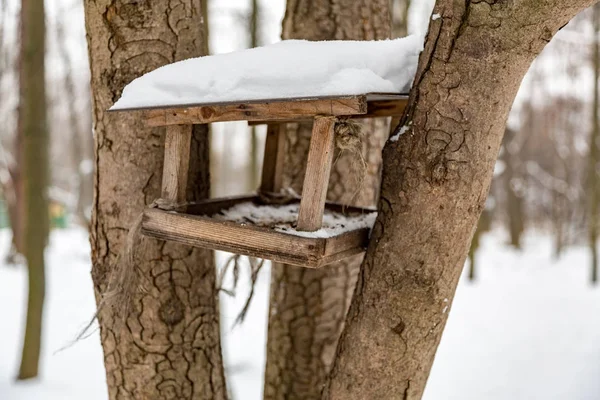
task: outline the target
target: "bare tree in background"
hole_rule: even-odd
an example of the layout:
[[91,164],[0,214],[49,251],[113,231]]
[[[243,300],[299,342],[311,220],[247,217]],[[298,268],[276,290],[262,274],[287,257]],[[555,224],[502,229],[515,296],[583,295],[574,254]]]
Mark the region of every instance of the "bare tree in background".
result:
[[408,35],[408,16],[411,4],[411,0],[390,0],[391,19],[392,27],[392,37],[395,38],[400,37],[404,37]]
[[598,232],[600,201],[600,117],[599,113],[600,103],[599,94],[600,72],[600,5],[596,5],[593,10],[592,16],[594,29],[593,52],[593,67],[594,75],[592,113],[592,126],[589,145],[589,221],[589,244],[591,255],[591,281],[595,284],[598,280]]
[[[259,178],[259,160],[260,156],[259,141],[256,126],[251,126],[251,148],[249,172],[250,172],[249,181],[251,190],[258,188]],[[250,14],[248,19],[249,25],[250,48],[260,46],[260,30],[259,26],[261,15],[260,5],[258,0],[250,0],[251,2]]]
[[[74,212],[80,224],[87,227],[89,222],[88,210],[93,201],[93,182],[91,165],[93,156],[93,139],[91,129],[86,118],[81,118],[83,114],[77,110],[80,98],[77,92],[76,83],[72,68],[72,62],[67,45],[67,38],[65,34],[65,19],[58,18],[56,22],[56,35],[58,52],[65,72],[63,82],[67,106],[68,129],[70,136],[69,146],[71,151],[71,158],[75,184],[74,185],[77,195],[76,209],[70,211]],[[67,7],[59,7],[59,15],[64,15]],[[89,93],[84,97],[89,98]]]
[[20,368],[18,377],[23,380],[38,376],[38,366],[41,346],[42,318],[45,289],[44,252],[48,236],[49,222],[47,193],[49,172],[48,153],[48,135],[46,123],[45,62],[45,17],[43,0],[22,0],[21,5],[20,32],[19,89],[20,97],[18,115],[22,138],[22,161],[25,219],[23,241],[24,254],[27,262],[28,278],[28,301],[25,334]]
[[[22,152],[19,148],[20,141],[18,137],[12,143],[8,143],[7,137],[14,137],[12,124],[7,123],[13,111],[11,104],[11,89],[2,85],[0,89],[5,92],[0,93],[0,120],[4,121],[0,128],[0,134],[2,138],[2,147],[0,151],[0,182],[12,232],[12,237],[9,250],[7,252],[6,261],[9,265],[15,263],[18,255],[23,253],[22,245],[23,215],[22,187],[20,177],[21,176],[17,160]],[[10,18],[7,0],[0,0],[0,84],[4,83],[4,79],[10,77],[15,67],[14,57],[10,50],[11,46],[7,45],[5,40],[6,34],[5,30]],[[13,147],[9,152],[8,147]]]

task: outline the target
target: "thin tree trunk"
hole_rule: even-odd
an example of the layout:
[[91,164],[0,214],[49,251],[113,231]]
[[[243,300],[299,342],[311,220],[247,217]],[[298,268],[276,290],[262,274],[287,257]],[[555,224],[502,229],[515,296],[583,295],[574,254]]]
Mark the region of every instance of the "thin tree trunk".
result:
[[477,227],[473,236],[470,246],[468,256],[470,262],[469,265],[469,271],[468,276],[469,280],[474,281],[476,278],[477,265],[476,260],[476,255],[480,245],[481,236],[491,228],[492,212],[491,210],[484,210],[481,215],[477,224]]
[[524,204],[522,192],[522,188],[517,188],[518,185],[522,186],[524,185],[519,156],[517,153],[520,149],[516,149],[514,145],[514,138],[517,133],[507,128],[505,133],[503,159],[505,166],[503,177],[504,190],[506,197],[506,211],[508,222],[509,237],[510,245],[517,249],[521,249],[521,238],[525,228],[525,216],[523,210]]
[[19,74],[20,98],[18,117],[22,133],[24,200],[25,200],[24,253],[27,262],[28,278],[28,302],[25,334],[20,368],[18,379],[32,378],[37,376],[41,345],[43,307],[45,291],[44,252],[48,235],[49,223],[47,193],[48,179],[48,135],[46,123],[46,103],[44,70],[45,60],[45,24],[44,5],[42,0],[22,0],[21,9],[21,46]]
[[392,38],[403,37],[408,36],[408,15],[411,4],[411,0],[390,0],[391,4],[391,12],[392,34]]
[[[357,275],[362,255],[316,270],[273,264],[271,284],[271,309],[269,323],[265,385],[265,399],[318,399],[332,362],[336,346],[355,285]],[[283,38],[316,40],[337,39],[382,39],[389,37],[389,0],[365,0],[357,1],[319,0],[303,1],[289,0],[283,24]],[[333,167],[329,184],[328,199],[340,203],[370,206],[375,205],[380,181],[381,150],[389,132],[387,120],[365,122],[363,153],[368,165],[362,187],[357,183],[363,172],[358,165],[356,155],[342,154]],[[287,137],[287,152],[284,175],[284,186],[291,186],[296,192],[301,193],[311,131],[311,124],[297,124],[290,127]]]
[[[95,200],[91,226],[92,274],[97,300],[107,288],[107,281],[116,264],[129,228],[144,206],[159,197],[164,147],[164,128],[147,128],[135,114],[110,114],[106,111],[120,95],[124,86],[138,76],[171,62],[204,54],[206,50],[201,4],[199,0],[174,4],[166,0],[130,3],[101,0],[85,3],[86,26],[91,69],[96,156],[96,168],[94,184]],[[137,268],[143,276],[145,290],[134,295],[129,315],[123,325],[108,309],[102,309],[98,315],[110,399],[226,399],[220,343],[217,292],[215,288],[215,266],[212,252],[168,242],[147,239],[147,251],[139,256]],[[193,135],[188,187],[188,200],[207,198],[209,191],[209,146],[206,126],[195,126]]]
[[600,124],[599,115],[600,101],[599,97],[600,69],[600,45],[598,37],[600,33],[600,5],[596,5],[593,10],[594,37],[593,48],[593,64],[594,72],[592,124],[592,133],[590,138],[589,169],[589,194],[590,198],[589,241],[592,262],[591,263],[591,283],[596,284],[598,280],[598,233],[600,197]]
[[[249,181],[251,190],[255,190],[258,186],[259,180],[259,141],[256,126],[251,126],[251,143],[250,166],[249,170],[250,172]],[[251,0],[251,10],[249,22],[250,40],[250,47],[253,48],[259,46],[259,30],[260,8],[258,0]]]
[[516,2],[487,2],[438,0],[434,10],[441,18],[432,20],[407,109],[401,123],[409,129],[395,142],[387,142],[383,155],[383,177],[378,219],[375,224],[329,382],[325,387],[324,398],[340,400],[387,399],[421,399],[474,230],[487,196],[508,113],[522,79],[532,61],[558,30],[578,12],[596,1],[591,0],[557,1],[524,0]]

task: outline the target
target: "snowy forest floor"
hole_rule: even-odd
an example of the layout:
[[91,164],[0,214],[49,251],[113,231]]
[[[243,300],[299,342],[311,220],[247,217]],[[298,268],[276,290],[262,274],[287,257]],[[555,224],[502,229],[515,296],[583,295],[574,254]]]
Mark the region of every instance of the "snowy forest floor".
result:
[[[426,391],[425,400],[510,400],[531,399],[558,400],[595,400],[600,398],[600,288],[592,289],[588,282],[588,255],[585,248],[571,248],[558,260],[553,260],[550,240],[542,235],[528,234],[523,253],[504,247],[502,233],[495,232],[484,236],[478,258],[479,267],[477,281],[471,283],[463,275]],[[86,233],[78,228],[53,232],[47,252],[47,296],[43,355],[40,379],[24,383],[14,383],[21,347],[21,336],[24,319],[26,273],[22,267],[0,265],[0,400],[105,400],[107,396],[104,380],[102,354],[97,331],[90,337],[64,350],[93,314],[94,302],[90,276],[89,247]],[[236,299],[222,295],[223,328],[227,369],[233,400],[258,400],[261,394],[264,357],[264,345],[268,302],[269,268],[262,268],[253,304],[243,325],[232,328],[233,322],[245,299],[248,277],[243,275]],[[0,260],[4,257],[10,235],[8,231],[0,231]],[[220,254],[218,262],[223,263],[226,257]]]

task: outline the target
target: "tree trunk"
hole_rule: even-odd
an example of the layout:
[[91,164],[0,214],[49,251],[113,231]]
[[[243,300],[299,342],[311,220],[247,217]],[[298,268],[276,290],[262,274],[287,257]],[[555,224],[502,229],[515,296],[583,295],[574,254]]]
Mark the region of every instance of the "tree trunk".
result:
[[516,132],[510,129],[506,129],[504,139],[504,151],[502,156],[505,166],[502,178],[506,198],[505,201],[509,235],[509,242],[511,246],[517,249],[521,249],[521,238],[525,228],[524,202],[523,195],[524,177],[522,171],[521,161],[518,152],[521,151],[514,146],[515,140]]
[[[259,141],[256,126],[251,126],[251,147],[249,175],[250,190],[256,190],[259,183]],[[251,9],[249,19],[250,48],[254,48],[260,45],[259,42],[259,30],[258,26],[260,18],[260,6],[257,0],[251,0]]]
[[593,43],[593,66],[594,72],[592,124],[592,131],[590,139],[589,162],[589,194],[590,198],[589,237],[589,245],[591,253],[591,283],[596,284],[598,280],[598,249],[597,245],[598,237],[599,211],[600,195],[600,121],[599,111],[600,105],[599,93],[600,73],[600,45],[598,37],[600,33],[600,5],[595,5],[593,12],[594,38],[596,39]]
[[545,1],[532,0],[487,2],[438,0],[433,12],[442,16],[431,22],[408,107],[401,124],[409,129],[395,142],[387,142],[383,155],[383,176],[378,218],[375,224],[329,382],[324,391],[324,399],[420,399],[422,395],[468,250],[469,244],[488,192],[508,113],[521,81],[532,61],[558,30],[578,12],[596,1],[591,0]]
[[410,8],[411,0],[390,0],[391,4],[391,12],[392,34],[392,38],[403,37],[408,36],[408,15]]
[[45,291],[44,252],[48,236],[49,222],[47,193],[48,179],[48,135],[46,121],[45,66],[45,22],[44,5],[42,0],[23,0],[21,4],[21,45],[19,74],[20,98],[18,114],[22,137],[23,182],[25,219],[23,241],[28,273],[28,305],[21,363],[18,378],[23,379],[37,377],[41,343],[43,306]]
[[[335,350],[354,288],[362,255],[316,270],[273,264],[271,285],[271,309],[269,323],[265,385],[265,399],[318,399],[332,363]],[[389,0],[363,0],[359,1],[319,0],[304,1],[289,0],[283,24],[283,38],[290,39],[325,40],[330,39],[382,39],[389,37]],[[355,154],[334,155],[336,162],[332,170],[328,193],[328,200],[348,204],[375,206],[380,182],[381,150],[389,132],[387,120],[365,122],[364,128],[365,136],[363,147],[363,155],[368,164],[363,185],[358,184],[362,172]],[[296,192],[301,193],[311,132],[311,124],[295,124],[290,126],[287,138],[287,152],[284,175],[284,186],[291,186]]]
[[[96,170],[94,182],[95,200],[91,226],[92,274],[98,301],[107,287],[107,281],[116,264],[129,228],[144,206],[159,197],[164,149],[164,128],[147,128],[134,113],[106,113],[107,109],[118,99],[124,86],[138,76],[174,61],[206,54],[201,1],[173,3],[165,0],[146,2],[116,2],[109,0],[85,2],[86,25],[92,78]],[[147,249],[137,260],[145,291],[135,294],[124,324],[107,309],[102,309],[98,315],[110,399],[226,399],[226,393],[221,356],[217,294],[215,287],[215,268],[212,252],[172,243],[148,239]],[[193,135],[188,187],[188,200],[207,198],[209,190],[209,146],[206,126],[195,126]]]

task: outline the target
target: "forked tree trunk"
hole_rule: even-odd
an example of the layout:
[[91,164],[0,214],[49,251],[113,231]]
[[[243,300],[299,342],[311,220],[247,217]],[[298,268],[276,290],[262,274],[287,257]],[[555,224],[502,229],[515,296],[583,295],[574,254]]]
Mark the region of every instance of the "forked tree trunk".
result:
[[23,238],[23,250],[27,262],[28,280],[28,298],[26,324],[21,363],[18,378],[23,379],[37,377],[42,336],[42,320],[45,291],[44,251],[48,237],[49,223],[47,189],[49,173],[48,150],[49,146],[47,128],[45,82],[45,17],[43,0],[21,0],[21,44],[19,72],[20,97],[18,115],[22,144],[18,150],[22,151],[23,195],[25,216]]
[[406,113],[401,124],[409,128],[396,142],[387,142],[383,156],[383,181],[378,215],[339,346],[331,378],[325,389],[324,398],[340,400],[387,399],[420,399],[422,395],[478,218],[484,206],[510,107],[523,77],[532,61],[558,30],[578,12],[596,2],[592,0],[573,0],[472,1],[438,0],[434,10],[441,18],[432,20]]
[[[164,141],[164,129],[148,128],[133,114],[110,114],[105,111],[118,99],[124,86],[136,77],[170,62],[204,54],[206,49],[200,0],[173,3],[166,0],[154,0],[150,2],[128,2],[101,0],[85,2],[86,25],[92,76],[93,105],[96,153],[95,200],[91,226],[92,272],[97,300],[106,289],[109,276],[116,264],[129,228],[144,206],[160,196]],[[130,312],[123,325],[107,308],[100,312],[99,320],[110,399],[225,399],[226,395],[221,356],[214,260],[211,252],[168,242],[150,241],[147,251],[139,257],[137,266],[143,276],[144,291],[135,294]],[[191,200],[207,197],[209,189],[208,162],[209,147],[206,128],[198,125],[194,130],[187,197]]]
[[[362,255],[315,270],[274,264],[272,272],[270,313],[265,384],[265,399],[318,399],[330,368],[339,336],[354,288]],[[316,40],[347,39],[361,40],[387,38],[390,32],[389,11],[389,0],[288,0],[286,14],[283,24],[283,38]],[[380,183],[381,150],[389,132],[388,123],[384,120],[372,121],[364,124],[365,139],[362,153],[369,165],[361,188],[358,181],[363,172],[356,155],[349,154],[333,155],[338,160],[333,167],[327,196],[329,201],[374,207]],[[283,185],[292,187],[297,193],[301,193],[312,125],[302,124],[289,127]]]

